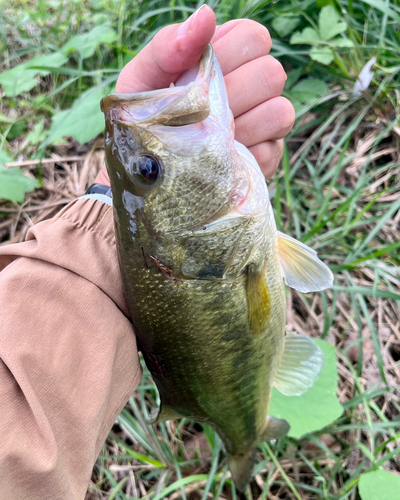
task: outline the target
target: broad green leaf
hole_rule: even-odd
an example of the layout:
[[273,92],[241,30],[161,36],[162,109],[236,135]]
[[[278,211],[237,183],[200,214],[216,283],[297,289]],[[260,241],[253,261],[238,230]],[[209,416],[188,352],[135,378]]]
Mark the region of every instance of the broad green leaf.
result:
[[[5,158],[0,151],[0,199],[10,200],[18,202],[24,202],[25,193],[33,191],[39,184],[37,180],[29,178],[23,174],[23,172],[18,168],[7,168],[1,165]],[[10,159],[6,157],[7,162]]]
[[50,130],[49,139],[51,142],[62,137],[73,136],[81,145],[94,138],[102,132],[104,128],[104,116],[100,109],[100,100],[104,95],[103,90],[99,89],[95,90],[91,89],[83,93],[79,99],[75,101],[71,109],[62,111],[53,116],[53,122]]
[[313,387],[300,396],[285,396],[276,389],[273,389],[269,412],[273,416],[279,418],[283,418],[288,421],[291,427],[288,435],[297,438],[307,433],[316,431],[324,427],[341,416],[343,409],[336,396],[338,377],[336,363],[335,348],[327,342],[319,339],[314,339],[323,351],[324,357],[324,365],[320,375]]
[[[69,59],[63,54],[59,52],[54,53],[41,55],[30,60],[25,63],[24,64],[27,69],[31,69],[35,67],[41,67],[58,68],[64,65]],[[49,70],[37,70],[37,73],[42,76],[47,76],[50,72]]]
[[86,34],[74,36],[63,46],[62,51],[66,53],[76,50],[80,52],[83,59],[90,57],[93,55],[97,47],[101,44],[111,44],[116,39],[117,35],[114,30],[106,26],[97,26],[90,32]]
[[11,162],[11,158],[6,151],[0,149],[0,199],[4,199],[19,202],[24,202],[25,193],[33,190],[40,185],[37,180],[29,178],[23,174],[23,172],[18,168],[8,168],[4,167],[4,163]]
[[334,46],[337,47],[349,48],[353,47],[353,43],[350,39],[346,38],[338,38],[331,40],[329,43]]
[[12,161],[11,157],[10,157],[6,151],[2,150],[0,150],[0,166],[4,166],[4,163],[7,163]]
[[3,85],[5,95],[10,96],[15,96],[28,91],[35,87],[39,82],[36,78],[37,75],[45,76],[51,72],[48,70],[44,70],[32,69],[36,66],[59,67],[63,65],[67,60],[66,55],[57,52],[52,54],[39,56],[16,66],[15,67],[0,74],[0,84]]
[[299,17],[279,16],[272,21],[272,26],[280,37],[285,37],[292,33],[299,24],[301,20]]
[[317,32],[313,29],[308,27],[309,28],[305,28],[302,32],[297,32],[292,35],[290,39],[290,44],[300,44],[317,45],[320,40],[320,38]]
[[12,140],[16,137],[20,136],[25,133],[26,129],[26,122],[25,122],[21,120],[17,121],[13,124],[8,132],[7,137],[8,140]]
[[326,84],[322,80],[311,78],[302,80],[293,87],[290,94],[296,99],[301,102],[304,103],[312,101],[320,97],[328,92],[328,88]]
[[303,70],[304,69],[300,67],[289,71],[287,73],[287,78],[285,84],[285,91],[286,91],[290,90],[293,86],[299,79],[301,76]]
[[321,9],[319,17],[319,30],[320,38],[327,41],[331,39],[342,32],[346,31],[347,27],[346,23],[342,19],[342,18],[337,11],[334,5],[331,4]]
[[296,115],[297,117],[297,115],[304,106],[304,104],[298,100],[294,97],[293,97],[291,93],[288,93],[285,97],[289,98],[290,101],[294,108]]
[[15,96],[28,91],[35,87],[38,83],[35,77],[38,72],[35,70],[27,70],[23,65],[19,65],[15,67],[0,74],[0,83],[3,87],[4,92],[6,96]]
[[400,500],[400,475],[395,474],[381,469],[361,475],[358,488],[362,500]]
[[331,63],[334,59],[334,55],[332,51],[329,47],[324,47],[321,46],[317,47],[313,47],[310,51],[310,57],[314,60],[321,63],[322,64],[327,65]]

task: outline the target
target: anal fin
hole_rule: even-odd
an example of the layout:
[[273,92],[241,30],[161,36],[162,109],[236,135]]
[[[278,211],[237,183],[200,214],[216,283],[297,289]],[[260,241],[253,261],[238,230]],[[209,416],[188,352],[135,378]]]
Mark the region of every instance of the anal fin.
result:
[[274,439],[278,439],[285,436],[288,432],[290,428],[289,423],[285,420],[276,418],[272,416],[268,415],[267,418],[262,436],[263,441],[269,441]]
[[312,338],[293,332],[288,332],[286,335],[283,353],[281,361],[274,379],[274,385],[282,394],[290,396],[299,396],[308,390],[314,383],[318,377],[323,366],[324,358],[322,351]]

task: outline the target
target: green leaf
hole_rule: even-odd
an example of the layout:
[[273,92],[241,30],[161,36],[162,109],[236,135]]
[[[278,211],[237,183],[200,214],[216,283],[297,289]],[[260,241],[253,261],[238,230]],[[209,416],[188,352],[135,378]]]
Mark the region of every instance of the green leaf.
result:
[[308,78],[302,80],[293,87],[289,94],[302,103],[306,103],[314,100],[320,97],[328,92],[328,88],[326,84],[321,80],[312,78]]
[[67,60],[66,55],[57,52],[52,54],[39,56],[16,66],[15,67],[0,74],[0,84],[3,85],[5,95],[10,96],[20,95],[21,93],[29,91],[36,86],[39,82],[36,78],[37,75],[45,76],[51,72],[47,70],[32,69],[36,66],[59,67],[63,65]]
[[320,40],[320,38],[318,34],[314,29],[307,27],[301,32],[297,32],[292,35],[290,40],[290,44],[300,44],[317,45]]
[[375,471],[367,473],[361,475],[358,488],[362,500],[400,500],[400,476],[380,469]]
[[342,32],[346,31],[347,27],[346,23],[344,22],[334,6],[331,4],[321,9],[319,17],[319,30],[320,38],[326,41],[331,39]]
[[4,163],[7,163],[12,161],[11,157],[10,157],[6,151],[2,150],[0,150],[0,166],[4,166]]
[[0,74],[0,83],[3,87],[4,92],[6,96],[15,96],[28,91],[35,87],[38,83],[35,77],[37,74],[37,70],[26,70],[23,65],[19,65],[15,67]]
[[90,33],[75,36],[68,41],[62,48],[63,52],[67,53],[75,50],[80,52],[83,59],[90,57],[93,55],[97,47],[101,44],[111,44],[116,39],[117,35],[114,30],[106,26],[97,26]]
[[299,79],[301,76],[303,70],[304,69],[300,67],[289,71],[287,73],[287,78],[285,84],[285,91],[286,91],[290,90],[293,86]]
[[26,136],[26,140],[27,140],[29,144],[33,145],[38,144],[44,141],[48,132],[44,130],[44,120],[41,120],[36,124],[31,132]]
[[26,128],[26,124],[25,122],[21,120],[22,121],[17,121],[13,124],[8,132],[7,137],[8,140],[11,140],[25,133]]
[[324,357],[324,365],[320,375],[313,387],[300,396],[285,396],[276,389],[273,389],[269,412],[273,416],[279,418],[283,418],[288,421],[291,427],[288,435],[297,438],[307,433],[316,431],[324,427],[341,416],[343,409],[336,396],[338,378],[336,364],[335,348],[327,342],[319,339],[314,339],[323,351]]
[[24,202],[25,193],[33,191],[39,184],[37,180],[29,178],[23,174],[23,172],[18,168],[7,168],[1,165],[5,157],[8,162],[9,158],[1,154],[4,153],[0,151],[0,199],[10,200],[18,202]]
[[331,40],[329,43],[334,46],[337,47],[349,48],[353,47],[353,43],[350,39],[346,38],[338,38]]
[[[45,54],[34,58],[30,60],[25,63],[23,63],[27,69],[32,69],[35,67],[41,67],[58,68],[64,65],[69,59],[63,54],[59,52],[56,52],[51,54]],[[44,76],[48,75],[50,72],[50,70],[37,70],[37,74]]]
[[320,47],[313,47],[310,51],[310,58],[322,64],[327,65],[331,63],[334,59],[334,55],[332,51],[329,47],[324,47],[318,46]]
[[292,33],[299,24],[301,20],[299,17],[279,16],[272,21],[272,26],[277,33],[281,37],[285,37]]
[[104,116],[100,109],[100,101],[104,94],[102,89],[95,90],[91,89],[82,94],[80,98],[74,103],[71,109],[62,111],[53,116],[53,122],[50,129],[49,140],[52,142],[62,137],[71,136],[75,138],[80,144],[84,144],[94,138],[102,132],[104,128]]

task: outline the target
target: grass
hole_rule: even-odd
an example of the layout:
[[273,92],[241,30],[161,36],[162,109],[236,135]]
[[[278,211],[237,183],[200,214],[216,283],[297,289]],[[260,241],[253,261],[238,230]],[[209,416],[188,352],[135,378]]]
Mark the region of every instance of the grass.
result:
[[[278,227],[313,247],[336,274],[332,290],[304,295],[288,290],[288,329],[326,339],[336,347],[339,375],[338,396],[345,410],[340,419],[322,430],[297,439],[286,438],[259,446],[253,481],[242,495],[235,492],[219,437],[208,427],[185,420],[149,427],[143,422],[150,409],[158,404],[156,389],[146,368],[140,386],[119,417],[98,457],[86,500],[147,498],[156,499],[306,499],[359,500],[358,484],[363,473],[383,468],[399,475],[400,396],[400,251],[399,70],[400,37],[397,26],[400,20],[399,5],[384,0],[332,1],[347,27],[340,35],[351,41],[353,47],[334,47],[328,39],[323,45],[331,48],[334,58],[328,66],[310,58],[310,45],[289,43],[292,35],[308,27],[318,29],[321,8],[330,2],[283,0],[279,2],[218,0],[208,2],[217,12],[219,23],[237,17],[251,17],[270,27],[274,42],[273,54],[282,61],[289,75],[286,95],[296,103],[297,122],[287,141],[281,168],[269,185]],[[0,205],[0,242],[21,241],[30,225],[53,215],[68,201],[85,192],[104,159],[101,138],[82,143],[59,134],[53,118],[68,108],[87,90],[109,92],[121,68],[162,26],[185,19],[198,5],[194,2],[172,0],[168,3],[159,1],[28,2],[12,1],[0,12],[0,49],[4,55],[0,68],[2,72],[34,57],[59,51],[71,38],[104,23],[115,35],[95,45],[90,56],[76,50],[66,54],[68,61],[61,66],[48,68],[33,88],[13,96],[2,96],[0,104],[0,147],[10,163],[41,182],[41,187],[26,196],[25,202],[3,201]],[[362,67],[373,56],[378,57],[372,84],[360,98],[352,97],[352,88]],[[283,36],[275,19],[297,23],[293,30]],[[303,81],[308,89],[317,79],[319,92],[308,95],[298,85]]]

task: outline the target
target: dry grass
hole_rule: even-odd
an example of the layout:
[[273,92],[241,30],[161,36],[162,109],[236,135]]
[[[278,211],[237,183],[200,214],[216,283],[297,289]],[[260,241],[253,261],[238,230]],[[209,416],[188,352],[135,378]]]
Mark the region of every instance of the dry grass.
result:
[[[93,144],[84,154],[71,154],[65,155],[60,151],[53,153],[51,157],[41,162],[37,160],[22,160],[9,165],[13,167],[21,167],[26,175],[42,179],[42,187],[27,195],[24,204],[6,201],[0,202],[0,210],[4,215],[0,219],[0,244],[16,243],[24,240],[28,229],[32,226],[55,215],[61,208],[74,199],[84,194],[86,190],[93,182],[98,172],[104,163],[104,156],[103,143],[101,139]],[[68,150],[73,149],[73,145],[69,145]]]

